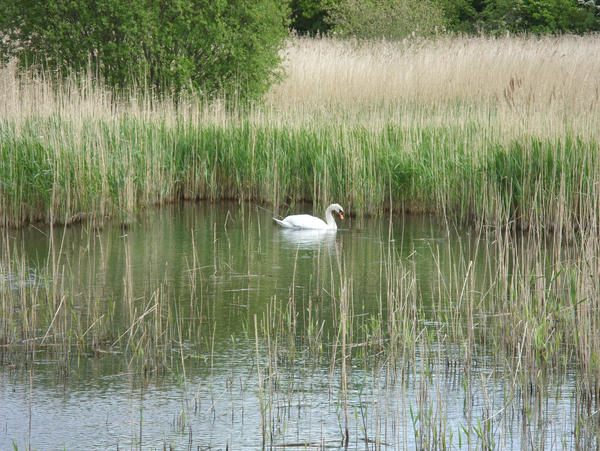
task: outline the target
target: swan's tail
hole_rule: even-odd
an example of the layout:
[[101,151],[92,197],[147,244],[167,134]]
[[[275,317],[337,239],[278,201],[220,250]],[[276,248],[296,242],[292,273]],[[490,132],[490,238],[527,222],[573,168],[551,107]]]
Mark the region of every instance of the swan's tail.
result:
[[276,218],[273,218],[278,224],[285,228],[290,228],[291,226],[287,223],[283,221]]

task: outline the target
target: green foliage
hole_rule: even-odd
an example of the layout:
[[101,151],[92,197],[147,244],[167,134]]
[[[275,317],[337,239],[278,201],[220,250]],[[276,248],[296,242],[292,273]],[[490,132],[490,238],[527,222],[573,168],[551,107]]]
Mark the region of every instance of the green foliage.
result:
[[485,30],[493,32],[529,32],[537,34],[553,34],[569,32],[583,33],[600,29],[600,18],[598,10],[593,1],[585,3],[574,0],[487,0],[486,5],[481,15],[482,25]]
[[292,27],[300,33],[314,34],[333,31],[345,37],[401,39],[413,33],[426,36],[443,29],[450,32],[467,33],[527,33],[542,34],[575,33],[581,34],[600,30],[600,0],[439,0],[438,2],[409,0],[291,0]]
[[444,13],[446,20],[446,26],[449,31],[465,33],[471,33],[477,31],[476,28],[479,15],[483,9],[483,4],[482,0],[441,0],[439,3]]
[[444,29],[452,32],[467,33],[487,32],[492,33],[527,33],[542,34],[575,33],[579,34],[600,30],[600,2],[595,0],[440,0],[439,2],[408,0],[292,0],[292,27],[301,33],[314,34],[318,32],[334,31],[344,37],[402,39],[414,33],[423,37]]
[[443,30],[445,22],[442,10],[428,0],[343,0],[330,8],[329,19],[333,26],[333,31],[343,37],[354,37],[360,39],[375,39],[400,40],[414,35],[421,36],[429,36]]
[[307,34],[312,35],[323,34],[329,31],[331,25],[327,20],[329,9],[339,1],[336,0],[291,0],[290,4],[291,10],[291,24],[292,28],[302,35]]
[[277,0],[101,0],[91,2],[84,0],[0,0],[0,9],[5,13],[0,21],[2,44],[0,56],[4,62],[15,57],[22,67],[32,67],[64,75],[88,71],[106,81],[110,87],[122,88],[135,84],[149,84],[158,91],[191,89],[210,95],[218,93],[233,94],[241,97],[261,95],[277,77],[277,67],[280,61],[279,52],[287,36],[288,8]]

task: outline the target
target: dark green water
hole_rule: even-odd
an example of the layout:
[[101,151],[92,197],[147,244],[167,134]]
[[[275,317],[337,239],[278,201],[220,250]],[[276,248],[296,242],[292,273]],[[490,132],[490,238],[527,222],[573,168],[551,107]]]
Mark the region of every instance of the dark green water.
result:
[[[339,358],[312,359],[306,354],[269,360],[269,339],[254,329],[274,309],[294,304],[298,349],[302,348],[316,304],[325,348],[336,341],[337,294],[342,276],[351,282],[352,315],[362,327],[385,309],[386,261],[404,265],[412,273],[424,331],[442,330],[444,325],[427,320],[441,282],[460,279],[466,265],[450,265],[451,261],[491,260],[474,255],[483,251],[469,233],[448,232],[447,226],[425,217],[396,217],[393,222],[378,218],[345,221],[336,233],[292,232],[278,228],[271,219],[272,212],[247,204],[199,204],[172,206],[144,213],[127,229],[108,223],[102,229],[75,227],[54,230],[54,256],[50,250],[50,230],[34,228],[9,232],[10,240],[22,244],[27,265],[26,274],[4,276],[2,290],[38,283],[36,271],[59,252],[59,280],[70,287],[72,308],[86,314],[85,298],[99,298],[99,308],[116,311],[114,329],[127,330],[131,319],[124,312],[133,305],[142,312],[160,289],[179,325],[181,340],[174,338],[165,366],[145,374],[118,354],[71,354],[65,357],[40,350],[33,363],[24,365],[13,355],[0,367],[0,449],[119,449],[255,449],[285,445],[295,450],[313,446],[341,448],[344,420]],[[467,374],[447,364],[462,353],[461,343],[436,342],[434,332],[432,340],[415,344],[415,358],[406,371],[377,356],[350,362],[348,401],[350,449],[411,449],[444,436],[448,448],[481,448],[476,432],[490,417],[495,447],[502,449],[531,448],[563,449],[573,445],[574,378],[567,374],[548,379],[548,392],[539,397],[539,413],[522,416],[523,397],[510,391],[510,378],[484,350]],[[475,268],[477,282],[483,284],[494,265]],[[437,430],[438,437],[422,437],[429,430]],[[309,205],[296,208],[310,213]]]

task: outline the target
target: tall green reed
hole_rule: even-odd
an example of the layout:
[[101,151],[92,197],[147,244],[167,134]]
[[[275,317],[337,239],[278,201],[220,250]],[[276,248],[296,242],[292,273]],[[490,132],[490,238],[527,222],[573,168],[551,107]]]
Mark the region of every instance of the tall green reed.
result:
[[137,211],[148,206],[185,199],[234,199],[258,201],[277,209],[302,201],[311,201],[320,206],[336,200],[357,215],[378,214],[391,207],[396,211],[433,212],[463,221],[495,225],[510,224],[521,229],[532,227],[550,233],[560,228],[574,233],[581,228],[597,227],[595,210],[598,203],[596,142],[593,138],[578,136],[541,140],[531,136],[524,136],[505,143],[474,126],[455,126],[450,121],[438,126],[389,124],[382,128],[360,125],[312,122],[307,124],[256,122],[247,119],[233,120],[224,125],[184,121],[171,123],[126,117],[109,120],[85,120],[77,124],[68,118],[30,118],[21,123],[6,120],[0,124],[0,135],[7,137],[0,142],[1,220],[4,225],[17,225],[37,221],[69,223],[87,219],[98,222],[108,215],[127,223],[133,220]]

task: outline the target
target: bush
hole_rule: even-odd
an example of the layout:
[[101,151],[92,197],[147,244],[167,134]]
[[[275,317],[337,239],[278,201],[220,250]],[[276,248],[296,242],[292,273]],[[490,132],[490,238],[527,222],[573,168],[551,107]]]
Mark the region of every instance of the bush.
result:
[[0,57],[4,63],[15,57],[21,67],[29,67],[63,75],[88,71],[100,77],[111,87],[122,88],[135,84],[149,84],[160,92],[168,90],[179,91],[190,88],[205,94],[233,94],[243,97],[261,95],[276,78],[280,61],[279,52],[287,37],[288,8],[279,0],[96,0],[0,0],[0,10],[4,12],[0,22]]
[[562,0],[498,0],[496,1],[488,1],[482,13],[483,27],[487,31],[503,33],[507,31],[515,33],[526,32],[537,34],[583,33],[600,30],[599,10],[594,1]]
[[291,8],[291,26],[298,34],[303,35],[307,34],[313,36],[321,34],[326,34],[332,25],[327,22],[327,13],[329,8],[336,3],[336,0],[291,0],[290,4]]
[[430,36],[442,30],[444,23],[443,9],[436,7],[430,0],[341,0],[338,4],[332,5],[329,14],[329,19],[333,26],[333,31],[343,37],[352,37],[360,39],[375,39],[400,40],[412,36]]

